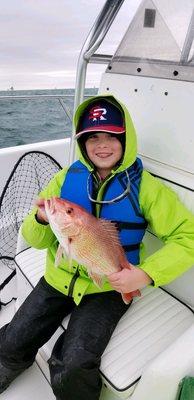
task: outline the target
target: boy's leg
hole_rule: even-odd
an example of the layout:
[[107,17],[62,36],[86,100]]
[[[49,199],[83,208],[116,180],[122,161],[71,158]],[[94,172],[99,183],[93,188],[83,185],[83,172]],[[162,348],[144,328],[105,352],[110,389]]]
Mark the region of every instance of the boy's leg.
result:
[[123,301],[120,294],[112,291],[104,293],[89,295],[85,296],[78,307],[73,310],[66,333],[61,335],[54,347],[52,355],[49,361],[51,376],[51,382],[53,390],[57,400],[81,400],[90,399],[95,400],[99,399],[101,388],[101,380],[99,372],[101,357],[118,322],[128,307]]
[[43,277],[18,310],[11,322],[0,329],[0,393],[6,388],[17,375],[32,364],[39,348],[45,343],[46,343],[58,327],[66,315],[74,308],[74,304],[72,300],[48,285],[44,278]]

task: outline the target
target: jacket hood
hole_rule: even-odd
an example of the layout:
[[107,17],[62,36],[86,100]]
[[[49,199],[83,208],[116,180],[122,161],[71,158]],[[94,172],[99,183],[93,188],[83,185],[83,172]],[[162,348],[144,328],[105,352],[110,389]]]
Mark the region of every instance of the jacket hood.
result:
[[[123,104],[117,99],[112,95],[99,95],[90,98],[86,100],[81,104],[78,107],[75,113],[74,117],[74,121],[75,131],[77,131],[79,125],[79,121],[86,107],[93,101],[101,99],[105,99],[111,103],[115,104],[122,112],[124,116],[125,127],[126,131],[125,136],[125,148],[121,164],[116,169],[116,173],[123,171],[134,163],[137,156],[137,142],[135,129],[129,113],[127,109],[124,104]],[[79,141],[78,139],[77,148],[77,153],[78,157],[83,164],[86,165],[89,170],[93,170],[93,167],[89,163],[80,146],[79,145]],[[114,169],[111,173],[115,173]]]

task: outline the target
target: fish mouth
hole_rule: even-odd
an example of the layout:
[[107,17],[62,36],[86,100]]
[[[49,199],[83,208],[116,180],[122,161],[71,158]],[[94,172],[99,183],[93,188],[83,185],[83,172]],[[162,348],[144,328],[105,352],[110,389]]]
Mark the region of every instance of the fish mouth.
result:
[[58,200],[61,200],[56,197],[53,197],[49,199],[45,199],[45,209],[50,210],[48,211],[52,214],[56,211],[56,207],[58,203]]
[[50,199],[46,199],[44,200],[45,210],[48,217],[50,212],[50,214],[54,214],[55,210],[55,207],[53,199],[52,198]]
[[46,209],[50,210],[52,206],[52,201],[49,199],[45,199],[44,201],[45,209]]

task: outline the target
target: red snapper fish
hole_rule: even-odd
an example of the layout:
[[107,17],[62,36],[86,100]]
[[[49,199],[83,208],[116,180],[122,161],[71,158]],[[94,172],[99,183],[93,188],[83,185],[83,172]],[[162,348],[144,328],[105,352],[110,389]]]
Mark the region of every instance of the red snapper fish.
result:
[[[101,288],[103,284],[104,277],[116,272],[120,271],[124,268],[132,269],[131,268],[119,240],[117,228],[113,222],[99,218],[97,218],[78,205],[60,198],[55,197],[44,201],[44,208],[52,230],[59,242],[59,246],[56,253],[55,266],[58,266],[63,255],[69,259],[69,265],[72,259],[76,260],[78,263],[85,266],[89,276],[97,286]],[[124,302],[128,304],[134,296],[140,296],[140,291],[137,290],[129,293],[121,293]]]

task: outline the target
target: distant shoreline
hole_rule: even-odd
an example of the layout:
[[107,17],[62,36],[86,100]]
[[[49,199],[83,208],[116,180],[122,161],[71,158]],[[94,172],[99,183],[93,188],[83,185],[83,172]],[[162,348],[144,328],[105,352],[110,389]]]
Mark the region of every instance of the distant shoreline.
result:
[[[75,91],[75,88],[62,88],[44,89],[37,88],[35,89],[15,89],[14,86],[12,90],[11,88],[5,89],[0,89],[0,93],[5,93],[10,92],[8,93],[19,92],[26,92],[42,91],[68,91]],[[99,89],[96,87],[92,87],[94,88],[89,87],[87,88],[86,86],[85,91],[96,91]]]

